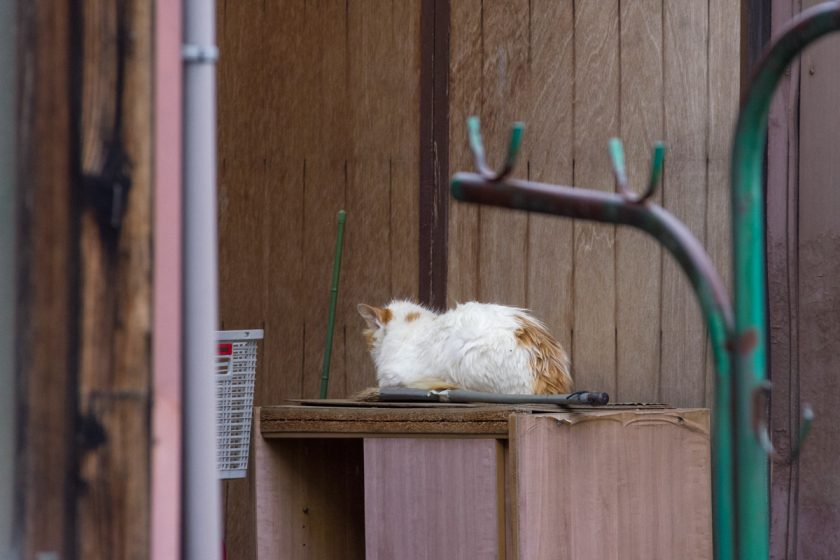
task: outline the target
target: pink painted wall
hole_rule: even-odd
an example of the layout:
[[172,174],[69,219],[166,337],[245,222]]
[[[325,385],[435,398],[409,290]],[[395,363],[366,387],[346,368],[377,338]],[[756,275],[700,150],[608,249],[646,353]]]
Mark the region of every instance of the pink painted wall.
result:
[[176,558],[180,556],[181,538],[181,423],[182,415],[181,392],[182,339],[181,294],[181,141],[182,66],[181,55],[182,33],[181,2],[168,0],[156,0],[155,88],[154,193],[153,363],[153,379],[154,391],[152,421],[153,425],[152,472],[151,558]]

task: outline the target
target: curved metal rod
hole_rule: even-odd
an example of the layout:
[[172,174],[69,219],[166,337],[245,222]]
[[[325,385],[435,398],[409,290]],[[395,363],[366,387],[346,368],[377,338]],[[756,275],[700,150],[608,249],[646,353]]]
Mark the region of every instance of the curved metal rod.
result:
[[694,288],[712,337],[713,348],[722,365],[727,363],[727,342],[734,323],[731,305],[725,289],[708,255],[687,227],[660,206],[652,203],[641,205],[629,202],[621,195],[594,190],[512,179],[493,183],[484,177],[474,173],[456,173],[451,180],[452,195],[458,200],[602,222],[628,225],[643,230],[659,240],[675,258],[689,278]]
[[769,109],[773,93],[792,59],[805,47],[824,35],[840,28],[840,2],[828,2],[803,11],[789,23],[774,42],[760,64],[741,108],[734,138],[731,174],[733,225],[736,338],[749,344],[738,344],[733,360],[735,428],[733,441],[737,467],[735,475],[736,501],[737,552],[741,557],[766,558],[769,554],[769,507],[767,454],[752,429],[752,395],[766,378],[766,293],[762,171]]
[[[731,431],[732,419],[730,366],[731,360],[729,349],[734,329],[733,313],[728,295],[707,253],[685,225],[655,203],[638,204],[621,195],[592,190],[517,180],[491,182],[481,175],[470,173],[456,173],[451,180],[452,196],[460,200],[595,221],[629,225],[642,230],[659,240],[674,257],[688,277],[698,298],[709,333],[716,369],[712,448],[713,452],[713,495],[715,512],[714,521],[716,559],[731,559],[734,548],[733,497],[734,493]],[[654,171],[661,169],[662,149],[654,152]],[[651,174],[651,183],[656,184],[657,172]]]
[[637,204],[642,204],[652,197],[657,188],[664,160],[665,148],[664,143],[658,141],[654,145],[654,150],[652,158],[650,177],[646,189],[640,196],[629,190],[626,172],[624,152],[621,140],[617,138],[611,138],[609,145],[610,155],[618,192],[629,202]]
[[768,381],[764,381],[754,390],[753,399],[754,432],[761,446],[774,463],[782,465],[789,465],[797,460],[803,444],[809,433],[813,422],[814,414],[810,405],[806,403],[803,407],[800,418],[800,427],[797,437],[793,442],[790,452],[783,456],[777,451],[770,438],[766,413],[772,391],[772,384]]
[[499,172],[495,172],[486,164],[485,153],[480,130],[480,122],[479,118],[475,116],[468,117],[468,128],[469,142],[476,168],[481,176],[485,179],[491,182],[496,182],[505,179],[513,170],[521,143],[522,136],[524,129],[524,123],[520,122],[514,123],[511,133],[506,160],[504,166]]

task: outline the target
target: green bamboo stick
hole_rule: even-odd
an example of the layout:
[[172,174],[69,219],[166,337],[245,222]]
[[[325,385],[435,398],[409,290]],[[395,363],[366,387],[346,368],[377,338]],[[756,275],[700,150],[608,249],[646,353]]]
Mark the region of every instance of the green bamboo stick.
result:
[[337,301],[343,243],[344,226],[346,219],[346,211],[340,210],[337,216],[337,232],[330,298],[329,314],[322,371],[320,390],[320,398],[325,399],[327,395],[332,348],[336,305]]

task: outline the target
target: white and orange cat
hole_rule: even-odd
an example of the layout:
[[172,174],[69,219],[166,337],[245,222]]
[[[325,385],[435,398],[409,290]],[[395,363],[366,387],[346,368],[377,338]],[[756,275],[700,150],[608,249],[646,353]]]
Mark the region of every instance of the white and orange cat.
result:
[[376,369],[379,387],[403,387],[425,389],[460,389],[509,394],[564,394],[572,391],[569,359],[563,348],[549,333],[544,324],[524,310],[500,305],[471,302],[458,305],[455,309],[439,314],[410,301],[394,301],[382,308],[359,303],[358,310],[369,328],[364,331]]

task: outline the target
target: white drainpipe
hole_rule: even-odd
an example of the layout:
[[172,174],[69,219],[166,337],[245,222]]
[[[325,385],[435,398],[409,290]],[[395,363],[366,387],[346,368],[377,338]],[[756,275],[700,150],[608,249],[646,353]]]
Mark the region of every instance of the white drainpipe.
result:
[[184,0],[184,113],[183,158],[184,180],[183,216],[184,222],[184,294],[184,383],[183,392],[184,414],[183,434],[184,448],[184,542],[184,558],[188,560],[219,560],[221,545],[220,485],[216,469],[215,342],[218,322],[216,188],[216,126],[215,63],[218,51],[215,45],[215,0]]

